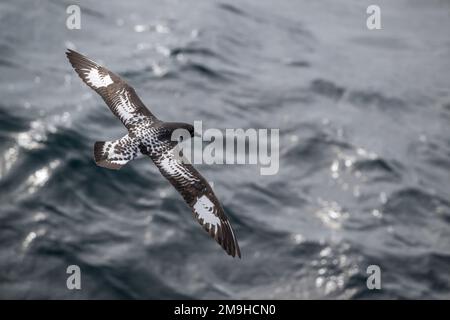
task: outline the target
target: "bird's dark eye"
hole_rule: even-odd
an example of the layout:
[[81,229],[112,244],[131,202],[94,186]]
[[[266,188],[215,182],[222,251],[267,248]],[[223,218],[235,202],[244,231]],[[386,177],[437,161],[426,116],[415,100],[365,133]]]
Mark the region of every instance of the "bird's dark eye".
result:
[[183,136],[180,136],[179,138],[179,142],[182,142],[183,140]]

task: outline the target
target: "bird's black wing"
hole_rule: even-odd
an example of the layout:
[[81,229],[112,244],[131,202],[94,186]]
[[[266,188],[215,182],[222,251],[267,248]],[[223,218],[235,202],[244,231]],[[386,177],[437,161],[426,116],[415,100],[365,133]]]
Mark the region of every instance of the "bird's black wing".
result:
[[196,219],[203,227],[222,247],[229,255],[241,257],[240,249],[233,230],[230,223],[212,189],[208,183],[194,167],[184,158],[179,156],[177,147],[166,151],[158,155],[149,155],[156,165],[162,174],[175,188],[183,197],[192,210],[193,214]]
[[120,119],[125,126],[129,129],[142,120],[147,119],[151,121],[157,120],[155,116],[149,111],[140,99],[133,88],[130,86],[117,75],[81,54],[69,49],[66,54],[71,64],[77,73],[84,82],[101,96],[112,112],[115,115]]

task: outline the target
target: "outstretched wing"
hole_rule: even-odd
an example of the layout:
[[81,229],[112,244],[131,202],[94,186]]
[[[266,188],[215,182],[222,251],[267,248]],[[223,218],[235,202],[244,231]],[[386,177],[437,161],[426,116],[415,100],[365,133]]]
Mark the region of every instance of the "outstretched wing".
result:
[[81,54],[70,49],[66,53],[71,64],[77,73],[84,82],[101,96],[114,115],[116,115],[129,130],[132,127],[140,121],[146,118],[153,122],[158,119],[147,109],[138,96],[133,88],[130,86],[117,75]]
[[240,249],[232,227],[223,209],[207,181],[199,173],[185,158],[181,157],[177,154],[177,147],[167,151],[159,155],[149,155],[165,178],[170,182],[183,197],[192,210],[194,216],[203,227],[222,247],[229,255],[241,257]]

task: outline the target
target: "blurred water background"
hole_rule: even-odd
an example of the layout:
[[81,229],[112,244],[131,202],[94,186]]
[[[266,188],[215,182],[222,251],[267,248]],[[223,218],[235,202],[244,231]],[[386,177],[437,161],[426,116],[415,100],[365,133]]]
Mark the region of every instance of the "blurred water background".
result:
[[[0,2],[0,298],[86,299],[117,298],[244,298],[307,299],[450,298],[450,2],[445,0],[420,0],[376,1],[381,8],[382,30],[366,29],[366,7],[374,2],[364,0],[280,1],[258,0],[228,1],[137,0],[123,1],[8,1]],[[121,137],[126,131],[95,93],[83,84],[71,68],[64,54],[67,47],[80,51],[127,79],[155,115],[164,120],[191,122],[202,119],[204,128],[280,128],[280,169],[278,175],[262,176],[255,165],[201,165],[197,167],[213,185],[236,231],[244,259],[231,259],[193,220],[189,209],[149,159],[136,160],[117,172],[95,166],[92,155],[93,142]],[[82,274],[82,291],[66,289],[66,267],[79,264]],[[366,267],[377,264],[382,270],[382,289],[370,291],[366,286]],[[81,6],[81,30],[66,29],[66,7],[73,3]]]

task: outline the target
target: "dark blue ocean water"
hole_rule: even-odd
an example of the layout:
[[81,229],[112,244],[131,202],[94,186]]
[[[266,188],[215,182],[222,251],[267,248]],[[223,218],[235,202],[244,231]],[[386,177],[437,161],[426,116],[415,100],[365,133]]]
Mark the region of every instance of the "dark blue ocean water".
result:
[[[229,1],[38,1],[1,1],[0,12],[0,298],[88,299],[113,298],[324,298],[329,299],[386,298],[450,298],[450,2],[442,0],[376,1],[381,8],[382,30],[369,31],[366,27],[366,8],[373,1],[279,1],[257,0]],[[193,219],[189,209],[149,159],[136,160],[117,172],[95,166],[92,153],[94,141],[120,138],[126,131],[101,100],[75,74],[63,54],[69,46],[103,63],[130,83],[155,115],[166,121],[203,121],[204,128],[280,128],[280,169],[278,175],[262,176],[255,165],[201,165],[197,167],[213,185],[234,227],[243,253],[242,260],[230,259]],[[73,292],[66,288],[67,266],[76,264],[82,269],[82,290]],[[378,264],[382,273],[382,290],[371,291],[366,288],[366,267]],[[81,5],[81,30],[66,29],[66,6],[75,3]]]

